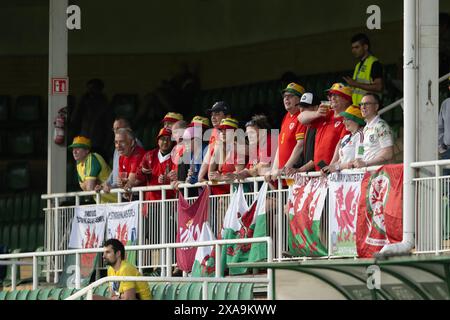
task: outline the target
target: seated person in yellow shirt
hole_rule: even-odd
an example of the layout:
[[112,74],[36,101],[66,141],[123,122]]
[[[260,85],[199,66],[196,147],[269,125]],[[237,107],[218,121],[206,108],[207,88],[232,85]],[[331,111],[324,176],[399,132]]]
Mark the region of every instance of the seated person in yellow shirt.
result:
[[[116,239],[109,239],[104,244],[104,248],[103,259],[105,264],[109,266],[107,272],[107,276],[141,276],[141,275],[137,268],[125,260],[125,249],[122,243]],[[111,282],[111,300],[151,300],[151,293],[147,282],[130,282],[123,281],[119,282]]]

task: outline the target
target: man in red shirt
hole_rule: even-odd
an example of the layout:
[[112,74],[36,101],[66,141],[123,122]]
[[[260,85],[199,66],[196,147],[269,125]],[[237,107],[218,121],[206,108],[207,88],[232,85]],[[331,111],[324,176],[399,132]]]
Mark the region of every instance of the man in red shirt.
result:
[[[145,185],[149,186],[162,185],[166,185],[170,184],[169,173],[175,169],[175,163],[172,162],[171,156],[171,152],[174,146],[174,143],[171,138],[172,134],[171,130],[167,128],[162,128],[157,137],[158,148],[148,151],[143,157],[138,169],[136,179],[136,185]],[[150,191],[145,193],[145,200],[162,200],[162,195],[161,191]],[[175,198],[175,191],[171,190],[166,190],[166,199]]]
[[298,170],[301,171],[309,171],[313,169],[314,164],[314,171],[320,171],[321,167],[329,165],[333,157],[337,145],[340,139],[348,133],[343,122],[343,118],[339,114],[345,111],[348,106],[352,105],[352,89],[341,83],[336,83],[328,90],[328,96],[330,100],[330,105],[321,103],[317,111],[303,111],[298,117],[299,121],[305,125],[309,125],[317,129],[315,138],[314,155],[313,163],[307,164]]
[[145,150],[136,143],[136,140],[131,130],[124,128],[120,128],[115,133],[115,147],[119,154],[119,178],[118,185],[123,187],[124,189],[128,189],[135,185],[136,175],[138,168],[144,154],[145,154]]
[[299,107],[300,99],[305,90],[302,86],[296,83],[290,83],[282,92],[283,102],[287,113],[283,119],[278,140],[278,146],[270,174],[266,175],[267,179],[270,176],[272,180],[276,180],[283,168],[292,168],[299,159],[302,153],[304,136],[306,129],[298,120],[300,109]]

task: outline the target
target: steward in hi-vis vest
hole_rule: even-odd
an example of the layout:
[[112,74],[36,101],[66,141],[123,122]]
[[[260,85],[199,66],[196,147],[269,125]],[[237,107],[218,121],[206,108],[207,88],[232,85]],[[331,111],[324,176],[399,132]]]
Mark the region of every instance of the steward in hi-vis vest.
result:
[[352,48],[352,53],[359,61],[356,66],[352,77],[344,77],[344,80],[352,87],[353,91],[352,99],[354,105],[359,105],[364,94],[369,92],[377,94],[381,96],[384,87],[383,80],[383,67],[377,58],[371,54],[370,47],[370,42],[368,38],[365,34],[358,34],[351,38]]

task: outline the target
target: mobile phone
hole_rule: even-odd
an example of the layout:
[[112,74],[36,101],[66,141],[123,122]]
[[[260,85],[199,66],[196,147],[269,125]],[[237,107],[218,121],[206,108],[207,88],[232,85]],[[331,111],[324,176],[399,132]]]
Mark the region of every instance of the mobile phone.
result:
[[320,160],[317,164],[317,166],[321,169],[322,169],[328,165],[324,160]]

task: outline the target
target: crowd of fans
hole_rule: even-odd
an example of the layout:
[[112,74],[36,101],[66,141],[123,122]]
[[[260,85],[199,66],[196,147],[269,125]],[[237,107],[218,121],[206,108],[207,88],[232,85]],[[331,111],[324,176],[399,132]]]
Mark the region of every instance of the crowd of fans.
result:
[[[88,135],[76,136],[70,147],[76,161],[80,185],[83,190],[103,190],[107,193],[113,188],[119,187],[128,191],[135,186],[171,185],[176,190],[180,183],[195,183],[209,180],[212,184],[212,194],[225,194],[230,192],[230,184],[219,184],[253,176],[263,176],[274,184],[279,176],[311,171],[319,171],[326,174],[346,169],[367,167],[387,163],[393,159],[393,137],[389,125],[378,116],[378,110],[383,107],[379,94],[383,89],[381,63],[370,53],[370,43],[365,35],[356,35],[352,40],[352,50],[358,61],[353,77],[344,77],[345,83],[334,83],[326,93],[327,100],[319,100],[320,93],[307,92],[301,84],[293,82],[281,91],[281,96],[286,112],[279,129],[271,128],[269,118],[263,114],[256,114],[246,122],[241,122],[234,118],[231,106],[226,101],[218,101],[203,114],[195,115],[189,123],[180,112],[168,112],[161,120],[161,128],[156,138],[157,148],[146,152],[130,127],[130,121],[123,118],[115,118],[113,125],[114,140],[113,169],[109,168],[101,155],[90,151],[93,145]],[[161,200],[161,191],[150,191],[146,193],[146,200]],[[166,198],[173,198],[176,191],[167,191]]]

